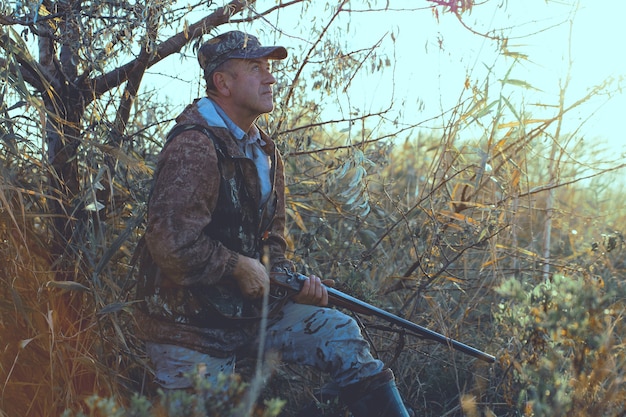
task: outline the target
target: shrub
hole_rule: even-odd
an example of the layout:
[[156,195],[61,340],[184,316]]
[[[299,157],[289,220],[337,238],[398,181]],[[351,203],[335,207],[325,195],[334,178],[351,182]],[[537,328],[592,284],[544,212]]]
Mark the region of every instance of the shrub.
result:
[[221,375],[217,383],[213,386],[205,380],[198,378],[194,389],[189,391],[179,390],[166,392],[160,389],[157,397],[151,400],[145,396],[135,395],[131,398],[129,407],[122,407],[114,398],[102,398],[96,395],[90,397],[85,400],[85,410],[77,412],[66,410],[62,417],[201,417],[237,417],[242,416],[269,417],[276,417],[280,413],[285,402],[279,399],[266,400],[263,405],[254,406],[252,413],[247,408],[247,399],[249,384],[245,383],[237,373],[230,375]]
[[501,359],[507,370],[517,398],[510,398],[525,416],[608,416],[621,415],[626,404],[626,394],[624,390],[624,366],[626,359],[624,348],[617,338],[623,333],[622,317],[624,293],[619,293],[619,287],[608,290],[601,279],[555,275],[549,281],[536,283],[525,283],[515,278],[506,279],[496,290],[502,298],[494,315],[501,337],[507,341],[508,349]]

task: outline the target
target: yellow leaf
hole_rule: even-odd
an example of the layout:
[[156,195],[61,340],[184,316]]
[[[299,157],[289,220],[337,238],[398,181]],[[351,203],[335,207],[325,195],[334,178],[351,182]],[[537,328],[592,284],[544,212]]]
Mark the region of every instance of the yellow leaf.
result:
[[481,265],[481,268],[484,268],[496,263],[501,260],[506,258],[503,256],[501,257],[489,260],[485,262]]
[[[513,122],[503,123],[498,125],[497,128],[500,129],[506,128],[517,127],[521,125],[521,121],[511,121]],[[548,120],[542,119],[528,119],[530,120],[525,120],[524,123],[526,125],[530,124],[543,123],[547,121]]]
[[479,222],[470,217],[467,216],[460,213],[451,212],[446,210],[440,210],[439,213],[444,216],[452,218],[452,219],[474,225],[478,225],[480,223]]
[[461,279],[451,276],[443,276],[442,274],[441,278],[445,279],[445,280],[457,283],[462,283],[465,282]]
[[508,246],[500,244],[496,244],[497,249],[504,249],[512,251],[516,251],[521,254],[534,258],[538,258],[539,256],[537,253],[517,247],[515,248]]
[[[500,152],[500,148],[503,147],[507,140],[506,138],[499,140],[494,147],[493,150],[494,153]],[[510,131],[509,132],[510,134]]]
[[520,179],[521,177],[520,171],[517,169],[516,168],[513,172],[511,180],[511,184],[514,189],[518,188]]
[[296,224],[302,231],[307,232],[307,229],[305,224],[297,209],[296,205],[292,203],[291,205],[291,209],[286,210],[290,215],[293,220]]

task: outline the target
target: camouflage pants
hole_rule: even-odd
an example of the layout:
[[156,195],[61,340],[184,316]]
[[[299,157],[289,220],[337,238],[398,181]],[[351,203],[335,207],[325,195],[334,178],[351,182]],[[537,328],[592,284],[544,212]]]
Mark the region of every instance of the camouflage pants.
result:
[[[367,342],[363,339],[358,326],[352,318],[334,309],[306,305],[289,302],[285,306],[280,318],[270,320],[267,330],[265,344],[265,351],[277,351],[284,362],[308,365],[330,374],[335,384],[341,388],[383,371],[383,363],[372,356]],[[156,379],[163,388],[170,389],[188,388],[192,386],[192,381],[189,376],[201,370],[206,378],[214,382],[220,373],[233,373],[235,366],[235,357],[219,358],[178,346],[152,343],[146,343],[146,349],[155,369]]]

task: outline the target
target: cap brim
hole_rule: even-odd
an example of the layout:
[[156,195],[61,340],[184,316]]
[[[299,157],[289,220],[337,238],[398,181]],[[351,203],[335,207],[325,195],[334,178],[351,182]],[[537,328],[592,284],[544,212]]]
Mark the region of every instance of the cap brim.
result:
[[256,48],[252,51],[241,51],[233,52],[229,54],[229,58],[251,59],[258,58],[264,58],[281,60],[286,58],[288,54],[286,49],[281,46],[268,46]]

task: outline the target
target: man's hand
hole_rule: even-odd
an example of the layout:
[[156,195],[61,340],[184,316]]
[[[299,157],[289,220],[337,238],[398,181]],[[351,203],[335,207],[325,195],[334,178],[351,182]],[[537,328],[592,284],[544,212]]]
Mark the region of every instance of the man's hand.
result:
[[269,288],[269,278],[265,266],[258,260],[241,255],[240,254],[237,263],[233,271],[233,276],[244,297],[251,299],[261,298]]
[[329,280],[322,281],[319,277],[311,274],[304,283],[301,290],[301,291],[292,298],[297,303],[320,306],[324,306],[328,305],[328,292],[324,285],[333,285],[335,281]]

